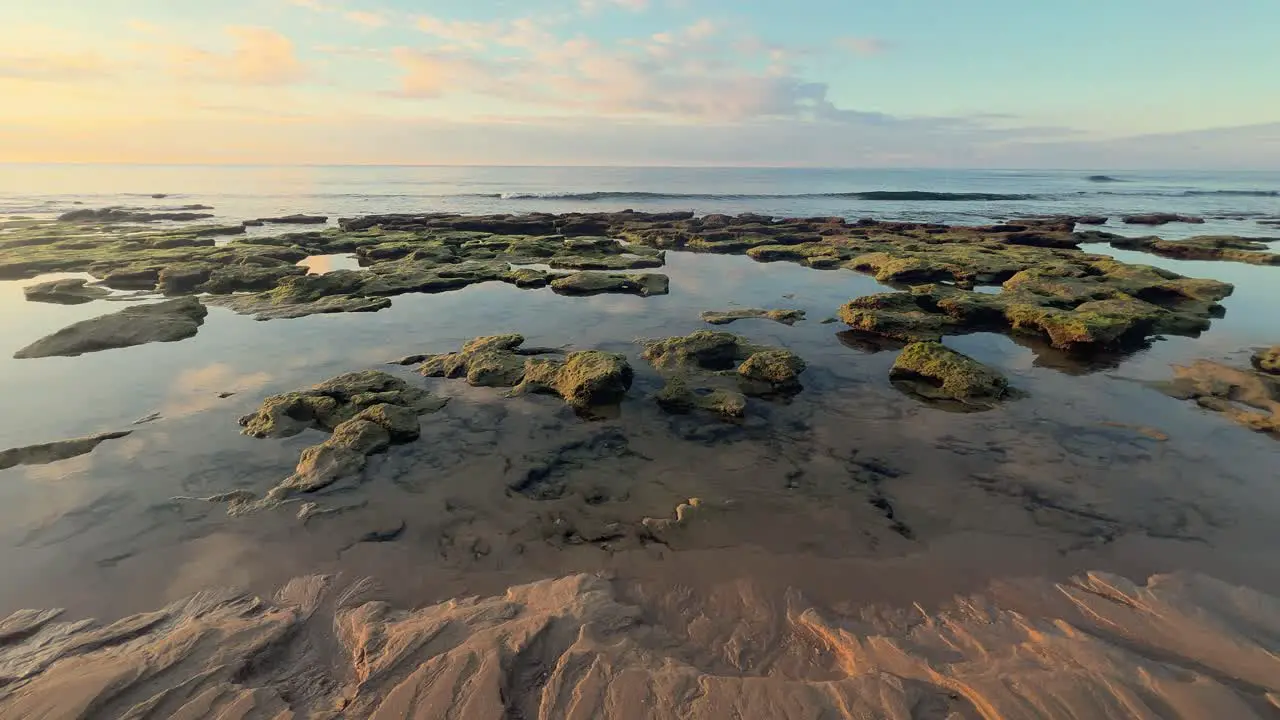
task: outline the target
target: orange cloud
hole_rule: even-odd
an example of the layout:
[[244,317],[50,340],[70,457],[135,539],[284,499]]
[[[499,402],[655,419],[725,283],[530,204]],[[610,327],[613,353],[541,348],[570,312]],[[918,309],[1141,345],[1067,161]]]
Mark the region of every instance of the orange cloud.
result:
[[285,85],[300,82],[307,77],[307,69],[297,57],[293,42],[283,35],[269,28],[252,26],[232,26],[224,30],[234,41],[234,49],[227,54],[186,46],[170,47],[169,55],[173,72],[184,79],[198,79],[252,85]]

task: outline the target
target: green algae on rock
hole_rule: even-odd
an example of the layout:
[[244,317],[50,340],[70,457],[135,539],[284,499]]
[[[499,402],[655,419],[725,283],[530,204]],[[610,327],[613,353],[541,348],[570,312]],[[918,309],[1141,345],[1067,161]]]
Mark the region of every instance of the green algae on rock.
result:
[[341,375],[307,389],[268,397],[255,412],[241,418],[239,422],[245,435],[262,438],[281,438],[293,436],[308,428],[334,431],[339,425],[358,416],[381,423],[400,436],[409,434],[402,426],[407,425],[403,413],[395,414],[388,408],[374,409],[384,405],[401,407],[420,415],[436,412],[447,404],[447,398],[439,398],[423,389],[411,386],[403,379],[382,371],[366,370]]
[[73,356],[110,349],[124,348],[154,342],[174,342],[194,336],[203,323],[208,311],[200,301],[192,296],[169,301],[131,307],[115,313],[75,323],[20,350],[13,356],[18,359],[41,358],[55,356]]
[[730,333],[702,330],[688,335],[644,342],[642,357],[666,377],[666,384],[655,398],[659,405],[670,412],[687,412],[693,409],[705,409],[730,417],[742,417],[745,413],[747,396],[767,398],[788,397],[801,391],[799,376],[806,368],[804,361],[786,349],[752,344],[744,338]]
[[592,408],[620,404],[633,382],[634,372],[624,355],[590,350],[569,353],[564,360],[531,358],[526,360],[522,380],[516,392],[539,392],[555,394],[576,410],[588,410]]
[[778,309],[772,310],[753,308],[722,311],[705,311],[700,315],[703,321],[713,325],[725,325],[743,319],[766,319],[788,325],[792,325],[796,322],[803,320],[806,312],[799,310],[786,310]]
[[[228,503],[228,513],[238,515],[273,508],[296,500],[296,496],[316,493],[342,481],[359,477],[366,465],[369,456],[386,450],[394,444],[412,442],[421,436],[419,416],[438,412],[449,402],[383,371],[368,370],[341,375],[307,389],[268,397],[255,412],[239,419],[245,435],[261,438],[287,438],[312,428],[332,433],[323,443],[306,448],[301,454],[295,472],[272,488],[262,499],[251,491],[239,490],[206,498],[178,498]],[[313,502],[310,508],[299,515],[302,519],[328,511]]]
[[540,356],[560,354],[559,350],[540,348],[522,348],[526,338],[518,334],[479,337],[465,343],[458,352],[433,355],[413,356],[400,360],[399,364],[421,363],[417,371],[428,377],[465,378],[470,385],[480,387],[513,387],[512,394],[540,393],[557,395],[576,411],[589,411],[594,408],[618,405],[631,387],[634,372],[624,355],[593,350],[570,352],[562,358]]
[[85,437],[4,450],[0,452],[0,471],[20,465],[29,465],[48,464],[88,454],[104,442],[129,436],[132,431],[118,431],[98,434]]
[[109,296],[111,292],[107,289],[86,284],[88,281],[82,278],[71,278],[40,283],[24,287],[23,290],[25,299],[29,301],[68,305],[74,305],[83,304]]
[[1003,376],[969,357],[937,342],[910,343],[901,351],[891,370],[890,379],[911,393],[929,400],[953,400],[978,408],[987,408],[1010,395],[1009,383]]
[[840,309],[841,318],[855,330],[905,341],[938,340],[947,335],[981,331],[1020,332],[1044,337],[1055,348],[1074,352],[1133,347],[1155,334],[1195,335],[1209,328],[1209,320],[1223,310],[1217,302],[1231,294],[1233,286],[1215,281],[1194,279],[1149,266],[1130,265],[1097,256],[1082,256],[1080,261],[1055,263],[1021,271],[1004,281],[1001,294],[979,293],[941,284],[918,285],[902,292],[881,294],[855,299]]

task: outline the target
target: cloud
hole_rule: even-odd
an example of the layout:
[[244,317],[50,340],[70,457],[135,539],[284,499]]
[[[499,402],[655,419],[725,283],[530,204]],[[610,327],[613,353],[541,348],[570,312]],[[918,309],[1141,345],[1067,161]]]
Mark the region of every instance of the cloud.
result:
[[838,122],[851,120],[858,113],[836,107],[828,97],[828,85],[802,79],[790,65],[790,53],[784,49],[729,36],[721,25],[707,18],[671,31],[604,44],[583,37],[558,38],[541,22],[527,18],[501,22],[448,21],[429,16],[418,17],[417,28],[438,41],[430,50],[398,49],[391,57],[402,73],[397,97],[435,99],[453,96],[471,96],[530,106],[605,116],[630,116],[723,121],[762,118],[812,118]]
[[649,5],[649,0],[579,0],[579,6],[584,12],[592,13],[608,7],[614,7],[623,9],[632,12],[642,12],[648,9]]
[[306,79],[307,70],[296,54],[293,42],[285,36],[269,28],[250,26],[232,26],[224,30],[235,45],[229,53],[221,53],[188,46],[170,46],[169,51],[172,72],[182,78],[234,83],[248,85],[276,86],[296,83]]
[[890,48],[884,40],[872,37],[860,37],[848,36],[836,39],[836,45],[840,48],[857,55],[864,56],[876,56],[884,53]]
[[343,17],[356,24],[368,28],[374,29],[386,26],[388,24],[388,20],[383,14],[370,11],[346,11]]
[[112,70],[107,60],[96,54],[87,53],[9,54],[0,54],[0,79],[19,80],[59,83],[99,78],[112,74]]

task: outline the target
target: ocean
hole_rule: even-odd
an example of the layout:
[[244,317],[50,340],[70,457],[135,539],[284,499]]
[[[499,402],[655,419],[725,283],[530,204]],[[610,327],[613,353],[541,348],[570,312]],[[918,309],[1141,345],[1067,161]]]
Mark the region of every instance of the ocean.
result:
[[[1117,216],[1137,212],[1171,212],[1206,216],[1210,222],[1200,226],[1172,225],[1161,228],[1162,236],[1220,233],[1263,236],[1280,232],[1255,223],[1256,218],[1280,214],[1280,172],[1170,172],[1108,171],[717,168],[316,166],[0,165],[0,215],[44,215],[81,207],[122,206],[160,208],[192,204],[211,205],[222,219],[232,220],[292,213],[340,216],[392,212],[499,213],[691,209],[699,212],[754,213],[778,216],[838,216],[954,223],[978,223],[1018,216],[1060,214]],[[1121,226],[1120,231],[1149,233]]]

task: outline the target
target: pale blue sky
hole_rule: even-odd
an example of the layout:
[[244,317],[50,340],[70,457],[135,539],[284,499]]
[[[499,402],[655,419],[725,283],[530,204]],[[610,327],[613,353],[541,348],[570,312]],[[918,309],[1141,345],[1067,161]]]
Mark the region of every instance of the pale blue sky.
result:
[[1279,2],[1268,0],[1080,0],[1056,3],[1007,0],[755,0],[435,0],[94,0],[0,0],[0,93],[13,100],[0,107],[0,160],[74,160],[595,164],[633,163],[892,166],[1274,167],[1280,164]]

